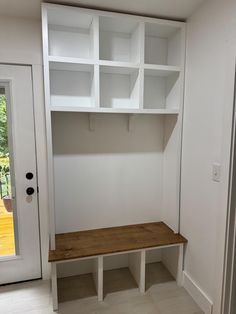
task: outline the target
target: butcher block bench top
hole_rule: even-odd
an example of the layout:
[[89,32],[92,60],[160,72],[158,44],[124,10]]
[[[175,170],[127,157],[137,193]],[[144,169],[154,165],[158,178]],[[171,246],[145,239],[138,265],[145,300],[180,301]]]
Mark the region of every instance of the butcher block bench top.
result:
[[182,235],[174,233],[164,222],[154,222],[152,223],[148,223],[116,227],[97,229],[82,231],[59,234],[56,234],[56,250],[49,250],[49,262],[58,262],[71,260],[102,255],[145,249],[157,247],[176,245],[186,243],[187,241]]

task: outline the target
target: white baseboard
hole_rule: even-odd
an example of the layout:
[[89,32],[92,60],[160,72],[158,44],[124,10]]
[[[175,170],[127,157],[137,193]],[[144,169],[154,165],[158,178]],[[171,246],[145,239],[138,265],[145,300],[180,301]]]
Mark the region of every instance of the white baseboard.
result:
[[188,274],[184,271],[183,274],[183,285],[184,287],[198,305],[205,314],[212,314],[213,304],[213,303],[203,290],[196,284]]

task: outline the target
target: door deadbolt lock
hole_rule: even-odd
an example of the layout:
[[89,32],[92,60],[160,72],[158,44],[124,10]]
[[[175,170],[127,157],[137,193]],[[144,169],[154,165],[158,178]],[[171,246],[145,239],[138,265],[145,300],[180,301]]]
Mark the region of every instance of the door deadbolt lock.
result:
[[26,194],[30,196],[30,195],[34,194],[34,188],[32,187],[28,187],[26,190]]
[[33,173],[31,172],[27,172],[26,174],[26,178],[29,180],[33,179]]

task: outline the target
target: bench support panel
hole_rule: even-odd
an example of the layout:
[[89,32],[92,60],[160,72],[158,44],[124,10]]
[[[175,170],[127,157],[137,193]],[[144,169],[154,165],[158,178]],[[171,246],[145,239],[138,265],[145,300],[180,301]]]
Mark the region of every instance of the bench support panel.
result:
[[52,263],[51,266],[51,283],[52,295],[53,311],[57,311],[58,309],[58,296],[57,279],[57,267],[56,263]]
[[97,292],[98,297],[98,301],[103,301],[103,258],[104,257],[100,256],[94,260],[94,269],[93,276]]

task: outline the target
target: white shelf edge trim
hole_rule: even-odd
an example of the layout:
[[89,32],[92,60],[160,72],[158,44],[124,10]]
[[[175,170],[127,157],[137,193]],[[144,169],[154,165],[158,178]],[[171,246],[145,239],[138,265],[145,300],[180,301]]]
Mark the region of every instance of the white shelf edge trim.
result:
[[128,109],[130,108],[125,109],[105,108],[92,108],[72,107],[60,106],[54,107],[56,106],[51,106],[50,109],[51,112],[73,112],[102,113],[117,113],[136,114],[179,114],[179,109]]
[[[124,62],[105,60],[99,60],[97,63],[96,61],[92,59],[74,58],[69,57],[53,56],[49,55],[48,58],[49,63],[52,62],[62,63],[77,64],[99,65],[101,66],[114,67],[135,68],[139,69],[143,67],[138,63]],[[144,64],[143,68],[148,70],[152,70],[170,72],[177,72],[175,73],[181,72],[181,68],[177,66],[163,65],[148,64]]]

